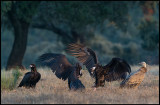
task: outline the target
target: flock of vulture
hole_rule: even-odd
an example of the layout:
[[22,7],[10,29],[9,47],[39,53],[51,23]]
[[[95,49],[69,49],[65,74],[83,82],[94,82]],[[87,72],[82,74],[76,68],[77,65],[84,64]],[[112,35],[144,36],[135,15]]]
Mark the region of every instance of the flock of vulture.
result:
[[[82,64],[85,65],[91,77],[95,79],[94,91],[99,87],[104,87],[105,85],[105,81],[110,82],[119,80],[123,80],[120,84],[120,88],[136,88],[140,85],[144,78],[145,74],[147,71],[146,64],[145,62],[141,62],[142,67],[138,70],[135,72],[131,72],[131,68],[129,64],[123,59],[119,58],[112,58],[112,59],[109,63],[104,66],[103,66],[99,63],[95,52],[91,49],[87,47],[82,44],[78,44],[74,43],[73,44],[69,44],[68,49],[68,53],[75,57],[76,57],[79,62],[75,63],[77,65],[72,65],[67,59],[65,55],[61,54],[50,53],[46,53],[40,56],[37,60],[42,66],[46,66],[49,67],[58,78],[64,80],[64,81],[68,79],[68,86],[70,90],[81,90],[85,89],[85,87],[81,81],[79,79],[82,75],[81,71],[82,67],[81,63]],[[18,87],[22,87],[23,86],[27,88],[31,88],[29,87],[35,88],[36,84],[40,80],[41,76],[41,74],[37,72],[36,67],[33,63],[29,66],[31,67],[31,72],[27,72],[20,83]]]

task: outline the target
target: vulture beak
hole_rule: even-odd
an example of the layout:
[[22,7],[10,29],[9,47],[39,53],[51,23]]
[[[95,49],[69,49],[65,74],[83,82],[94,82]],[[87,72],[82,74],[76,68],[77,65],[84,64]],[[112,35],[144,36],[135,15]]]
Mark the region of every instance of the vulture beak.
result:
[[76,77],[80,78],[82,75],[82,73],[80,69],[79,75]]
[[82,73],[80,69],[80,76],[82,76]]
[[91,70],[92,75],[96,67],[92,67]]
[[30,65],[30,67],[33,67],[33,65]]

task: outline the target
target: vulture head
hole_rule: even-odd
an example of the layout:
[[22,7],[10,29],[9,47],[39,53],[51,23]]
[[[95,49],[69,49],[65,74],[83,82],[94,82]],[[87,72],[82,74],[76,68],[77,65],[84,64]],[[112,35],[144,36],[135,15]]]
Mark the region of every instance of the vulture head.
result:
[[36,71],[36,67],[35,64],[30,64],[31,72],[35,72]]
[[104,67],[100,64],[98,63],[94,65],[96,66],[92,68],[92,72],[94,73],[95,71],[104,70]]
[[78,63],[76,63],[76,73],[77,77],[81,77],[82,75],[82,71],[81,73],[82,68],[80,64]]
[[143,62],[138,63],[143,67],[147,68],[146,67],[146,64],[147,63]]
[[146,64],[147,65],[145,62],[141,62],[139,63],[142,67],[140,68],[145,68],[140,70],[145,73],[146,72],[147,72]]
[[95,72],[96,70],[102,68],[102,67],[98,62],[97,64],[93,64],[95,65],[91,68],[91,76],[93,76],[94,78]]

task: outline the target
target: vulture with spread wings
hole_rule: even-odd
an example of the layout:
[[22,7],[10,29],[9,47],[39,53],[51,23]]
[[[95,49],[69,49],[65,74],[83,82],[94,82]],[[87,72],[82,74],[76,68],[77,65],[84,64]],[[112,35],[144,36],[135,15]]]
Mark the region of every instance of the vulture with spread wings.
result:
[[103,66],[98,63],[98,60],[96,55],[94,51],[91,49],[87,47],[82,44],[78,44],[74,43],[73,44],[69,44],[68,49],[68,53],[72,54],[72,56],[75,56],[79,61],[85,65],[87,69],[91,76],[95,78],[95,87],[103,86],[105,85],[105,81],[109,82],[114,81],[121,79],[125,79],[127,75],[127,71],[130,75],[131,69],[129,65],[125,60],[118,58],[113,58],[107,65]]
[[38,58],[37,62],[38,62],[42,65],[47,66],[51,68],[53,73],[55,72],[55,75],[60,79],[64,80],[65,81],[68,77],[68,85],[70,90],[83,90],[85,88],[81,81],[79,79],[80,76],[82,76],[81,71],[82,68],[79,63],[75,63],[77,64],[74,66],[68,62],[68,61],[65,55],[61,54],[47,53],[44,54],[39,57]]

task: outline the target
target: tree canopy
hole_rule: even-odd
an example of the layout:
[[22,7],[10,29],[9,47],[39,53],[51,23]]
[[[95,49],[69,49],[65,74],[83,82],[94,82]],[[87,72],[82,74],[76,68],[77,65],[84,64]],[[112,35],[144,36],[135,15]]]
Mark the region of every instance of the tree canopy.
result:
[[[132,54],[138,56],[143,52],[148,51],[153,51],[157,52],[157,48],[159,48],[159,2],[155,1],[91,1],[30,1],[1,1],[1,22],[2,28],[9,30],[13,29],[13,34],[15,38],[15,43],[20,41],[16,40],[21,40],[24,44],[13,44],[12,50],[16,51],[15,54],[21,54],[21,64],[24,55],[27,44],[27,40],[28,32],[29,28],[34,29],[36,28],[50,31],[57,35],[59,41],[66,45],[70,43],[77,42],[85,43],[91,46],[97,50],[99,54],[110,54],[110,57],[117,56],[126,58],[131,61]],[[141,48],[144,50],[141,53],[135,52]],[[23,47],[19,49],[14,48],[15,45],[18,46]],[[9,28],[4,26],[11,26]],[[140,58],[133,58],[136,59],[142,59]],[[20,49],[23,52],[19,52]],[[11,50],[11,55],[13,56]]]

